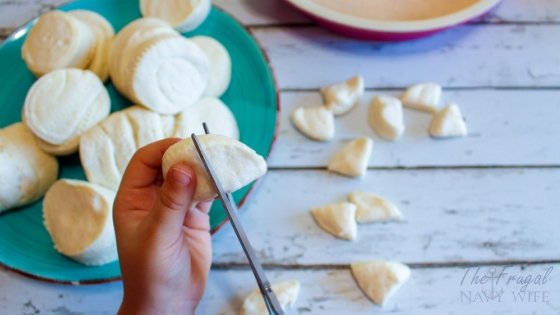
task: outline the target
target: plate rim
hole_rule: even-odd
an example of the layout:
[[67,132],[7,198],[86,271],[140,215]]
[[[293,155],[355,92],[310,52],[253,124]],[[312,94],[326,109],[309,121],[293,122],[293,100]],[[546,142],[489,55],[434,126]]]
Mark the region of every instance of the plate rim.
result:
[[[226,15],[237,23],[252,38],[262,55],[271,76],[276,102],[274,131],[268,152],[264,160],[268,163],[275,148],[280,129],[281,107],[281,99],[278,84],[277,76],[268,53],[267,52],[261,42],[254,34],[254,32],[237,18],[219,6],[212,4],[212,8]],[[122,280],[122,276],[95,279],[79,280],[77,281],[56,279],[37,275],[27,271],[11,266],[7,265],[2,261],[0,261],[0,266],[6,270],[18,274],[27,278],[47,283],[75,286],[94,285],[116,282]],[[35,24],[37,19],[43,14],[50,11],[62,9],[67,6],[71,5],[81,0],[73,0],[54,7],[49,10],[31,18],[15,29],[11,34],[6,37],[0,45],[1,48],[7,42],[13,41],[28,33],[30,28]],[[238,203],[238,211],[241,212],[244,205],[260,186],[262,182],[263,176],[252,182],[250,188]],[[212,237],[229,222],[229,218],[226,218],[210,231]]]
[[499,4],[502,0],[482,0],[466,8],[447,15],[429,19],[413,21],[393,21],[369,19],[350,16],[324,7],[309,0],[284,0],[299,10],[313,17],[325,20],[332,23],[362,31],[381,33],[392,33],[404,35],[404,34],[428,32],[447,28],[467,22],[480,16],[491,10]]

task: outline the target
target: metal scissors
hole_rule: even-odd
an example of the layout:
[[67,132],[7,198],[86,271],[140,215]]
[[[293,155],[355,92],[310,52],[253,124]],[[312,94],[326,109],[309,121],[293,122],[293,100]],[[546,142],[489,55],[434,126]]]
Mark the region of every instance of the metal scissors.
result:
[[[222,204],[226,212],[230,222],[248,260],[263,298],[269,314],[285,315],[276,296],[271,287],[270,283],[265,275],[261,262],[256,256],[243,228],[237,216],[238,210],[233,198],[230,193],[226,193],[221,185],[201,143],[194,133],[191,136],[200,158],[208,174]],[[204,129],[207,135],[209,132],[207,125],[203,123]]]

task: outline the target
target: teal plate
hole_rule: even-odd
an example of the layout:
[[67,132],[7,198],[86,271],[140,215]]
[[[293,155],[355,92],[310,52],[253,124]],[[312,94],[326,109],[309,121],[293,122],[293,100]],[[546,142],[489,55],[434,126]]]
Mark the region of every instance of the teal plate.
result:
[[[253,148],[262,156],[269,156],[277,131],[278,99],[274,79],[265,56],[255,41],[242,25],[223,11],[213,8],[207,20],[193,32],[184,35],[206,35],[214,37],[226,47],[232,58],[232,80],[228,90],[221,98],[232,110],[239,125],[241,141]],[[57,253],[49,236],[42,223],[42,211],[41,200],[31,205],[0,214],[0,263],[8,268],[34,278],[63,283],[80,284],[105,282],[120,279],[120,270],[117,262],[98,267],[86,267]],[[20,57],[21,46],[33,22],[30,22],[7,39],[0,47],[0,117],[0,128],[21,120],[21,111],[27,91],[36,79],[29,71]],[[110,21],[117,31],[133,20],[140,17],[138,0],[80,0],[61,7],[60,10],[86,9],[98,12]],[[61,178],[86,179],[77,154],[61,159]],[[212,230],[216,231],[226,220],[226,215],[221,205],[215,202],[210,213]],[[131,102],[119,95],[109,82],[108,87],[112,102],[112,112],[130,106]],[[235,201],[241,205],[250,192],[252,184],[234,193]]]

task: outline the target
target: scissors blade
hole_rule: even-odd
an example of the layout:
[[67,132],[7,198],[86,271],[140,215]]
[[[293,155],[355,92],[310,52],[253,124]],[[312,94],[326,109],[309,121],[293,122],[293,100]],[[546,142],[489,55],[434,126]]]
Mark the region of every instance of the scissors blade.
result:
[[274,313],[278,315],[285,315],[276,296],[271,287],[271,285],[265,274],[259,259],[257,258],[245,232],[237,216],[237,208],[231,195],[225,192],[214,170],[211,165],[209,160],[197,136],[193,133],[191,137],[201,160],[208,174],[222,204],[231,223],[235,233],[248,260],[251,268],[255,277],[260,291],[263,296],[267,309],[271,308]]

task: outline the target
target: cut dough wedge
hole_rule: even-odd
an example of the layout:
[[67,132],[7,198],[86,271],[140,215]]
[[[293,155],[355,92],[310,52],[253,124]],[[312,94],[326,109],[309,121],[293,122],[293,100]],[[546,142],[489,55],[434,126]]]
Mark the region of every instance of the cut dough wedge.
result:
[[210,68],[209,81],[204,95],[217,97],[221,96],[227,89],[231,80],[231,72],[232,70],[231,59],[227,50],[223,45],[212,37],[204,36],[195,36],[190,39],[204,52],[210,63]]
[[117,251],[112,219],[112,208],[115,192],[84,181],[62,179],[56,182],[48,191],[43,202],[43,215],[45,226],[53,241],[56,250],[65,255],[85,265],[101,265],[117,260]]
[[325,87],[321,89],[321,92],[327,108],[331,110],[336,115],[341,115],[350,111],[359,101],[364,92],[364,82],[362,77],[358,75],[344,82]]
[[234,116],[230,109],[218,98],[210,97],[205,97],[200,100],[176,116],[176,123],[174,137],[185,138],[190,137],[192,133],[199,135],[205,133],[202,122],[206,122],[209,129],[212,134],[224,135],[235,139],[239,139],[239,130]]
[[[77,139],[85,131],[98,123],[108,115],[110,110],[110,99],[108,93],[100,79],[91,71],[76,69],[64,69],[54,71],[42,77],[34,83],[27,95],[23,110],[23,120],[26,125],[36,136],[54,147],[64,146],[63,153],[73,153],[77,148]],[[53,154],[58,150],[52,150]]]
[[430,135],[434,137],[462,137],[468,135],[467,127],[459,108],[457,104],[451,104],[446,107],[434,115],[430,127]]
[[393,141],[397,139],[404,133],[405,127],[403,117],[403,110],[401,101],[395,97],[389,96],[375,96],[369,108],[368,119],[370,125],[375,132],[384,138]]
[[320,227],[329,233],[339,238],[347,240],[354,240],[357,236],[357,226],[355,217],[356,211],[356,205],[346,202],[341,202],[343,203],[332,204],[319,207],[313,208],[311,212],[315,220]]
[[328,170],[333,172],[352,177],[364,176],[367,171],[368,162],[373,148],[373,141],[367,137],[360,137],[348,143],[339,151],[333,156],[328,166]]
[[376,304],[381,305],[385,304],[392,295],[409,279],[411,272],[408,266],[397,262],[381,261],[367,261],[365,262],[355,263],[350,266],[354,277],[358,285],[366,295],[368,297]]
[[59,168],[57,159],[41,150],[38,145],[36,139],[30,131],[21,123],[15,123],[0,130],[0,212],[13,208],[29,204],[41,198],[56,180]]
[[398,208],[391,202],[377,195],[363,192],[353,192],[348,195],[348,201],[356,205],[357,206],[356,217],[356,221],[359,223],[367,223],[379,221],[396,220],[401,219],[402,215]]
[[333,113],[323,106],[311,106],[307,107],[299,107],[291,114],[291,120],[295,127],[304,135],[313,140],[320,141],[326,141],[330,140],[334,137],[335,129]]
[[54,70],[65,68],[86,68],[92,59],[95,52],[95,45],[96,41],[94,33],[83,23],[71,15],[60,11],[51,11],[40,16],[37,22],[30,31],[22,47],[22,56],[29,69],[37,76],[40,76]]
[[140,56],[132,66],[133,71],[130,80],[131,87],[129,97],[137,103],[162,114],[175,114],[197,102],[206,90],[209,74],[209,61],[200,48],[189,40],[180,36],[171,36],[165,38],[147,42],[139,48]]
[[211,7],[211,0],[177,0],[173,1],[151,0],[140,0],[140,7],[142,15],[146,17],[152,17],[161,19],[167,22],[180,32],[188,32],[195,29],[204,22],[210,11]]
[[420,83],[412,86],[408,88],[402,96],[401,99],[404,105],[407,107],[414,109],[431,113],[434,113],[438,111],[440,99],[442,92],[441,86],[435,83]]
[[[210,134],[208,135],[200,135],[198,137],[213,167],[215,172],[226,192],[233,192],[243,187],[266,173],[267,168],[265,160],[253,150],[244,144],[232,138],[220,135]],[[171,146],[165,153],[163,157],[163,173],[165,177],[170,167],[178,163],[185,163],[191,166],[195,171],[197,178],[197,186],[193,199],[196,201],[209,200],[216,196],[216,192],[204,167],[199,157],[193,142],[192,138],[187,138]]]
[[89,27],[89,28],[93,33],[95,37],[95,51],[91,61],[87,67],[91,71],[97,74],[102,81],[107,81],[109,74],[109,61],[110,57],[112,40],[115,33],[111,24],[102,16],[95,12],[86,10],[75,10],[67,12],[70,14]]
[[[288,306],[292,308],[300,292],[300,283],[296,279],[272,284],[272,289],[276,295],[279,303],[284,311]],[[259,289],[257,288],[246,297],[239,315],[269,315],[261,293]]]

